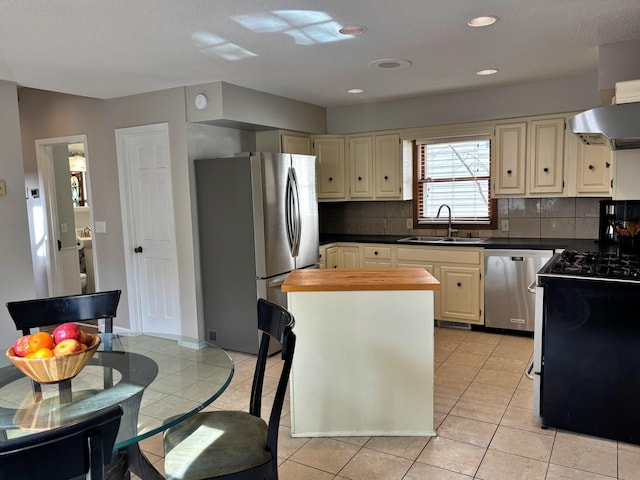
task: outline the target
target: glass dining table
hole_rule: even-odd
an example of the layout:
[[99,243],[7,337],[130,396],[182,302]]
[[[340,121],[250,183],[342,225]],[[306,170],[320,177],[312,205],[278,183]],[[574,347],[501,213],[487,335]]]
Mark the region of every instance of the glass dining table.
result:
[[0,357],[0,442],[9,441],[13,438],[72,423],[92,412],[118,404],[123,407],[123,415],[114,448],[125,457],[129,470],[142,478],[163,478],[140,451],[139,442],[185,420],[209,405],[224,392],[233,377],[234,369],[233,361],[223,349],[213,346],[196,349],[185,347],[179,338],[146,334],[116,333],[100,335],[102,341],[98,350],[81,372],[70,381],[59,384],[42,384],[42,394],[34,393],[32,380],[11,364],[5,356]]

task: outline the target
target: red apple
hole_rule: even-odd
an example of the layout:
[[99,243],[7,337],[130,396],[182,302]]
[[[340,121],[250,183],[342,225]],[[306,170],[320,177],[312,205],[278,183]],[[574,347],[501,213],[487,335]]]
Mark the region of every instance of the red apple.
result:
[[78,340],[74,339],[65,339],[58,343],[57,343],[53,350],[53,353],[55,356],[66,355],[82,351],[82,344]]
[[92,339],[92,337],[88,334],[85,332],[81,330],[81,334],[79,339],[80,343],[87,345],[89,344]]
[[13,347],[14,352],[17,356],[24,357],[29,353],[29,343],[30,335],[26,335],[17,339]]
[[81,335],[81,331],[77,324],[73,323],[65,323],[60,325],[53,330],[53,334],[54,340],[56,344],[60,343],[64,340],[69,339],[74,339],[80,341]]

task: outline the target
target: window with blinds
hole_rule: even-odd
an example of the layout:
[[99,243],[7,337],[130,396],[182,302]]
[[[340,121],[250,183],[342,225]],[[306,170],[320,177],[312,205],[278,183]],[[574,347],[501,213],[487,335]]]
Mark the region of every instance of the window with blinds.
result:
[[417,189],[416,201],[418,224],[443,223],[443,217],[436,218],[438,208],[443,204],[450,205],[453,222],[458,224],[481,225],[491,225],[495,210],[492,206],[490,187],[490,177],[491,141],[489,137],[468,139],[452,139],[448,142],[441,139],[416,142],[418,170],[416,175]]

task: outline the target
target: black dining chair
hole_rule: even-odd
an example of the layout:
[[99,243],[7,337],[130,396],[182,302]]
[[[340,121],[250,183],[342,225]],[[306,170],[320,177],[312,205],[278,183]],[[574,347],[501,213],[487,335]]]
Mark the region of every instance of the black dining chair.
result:
[[24,336],[30,334],[32,328],[46,327],[69,322],[83,322],[95,320],[104,320],[104,333],[113,333],[113,318],[115,317],[121,294],[121,289],[102,292],[76,295],[62,296],[30,300],[10,302],[7,303],[7,308],[18,330],[22,331]]
[[[252,479],[277,480],[277,449],[279,424],[295,347],[294,318],[288,311],[276,304],[260,299],[258,303],[258,328],[262,335],[251,392],[249,412],[239,411],[216,411],[202,412],[168,429],[164,435],[165,466],[166,478],[173,480],[188,480],[222,478],[227,479]],[[264,377],[271,337],[277,340],[282,344],[281,356],[284,361],[268,423],[261,419],[261,403]]]
[[[6,306],[18,330],[21,330],[23,335],[30,335],[33,328],[47,327],[69,322],[83,322],[97,320],[104,320],[104,333],[113,333],[113,319],[116,314],[122,290],[114,290],[102,292],[19,301],[8,302]],[[106,389],[113,385],[112,371],[105,370],[104,385]],[[40,384],[33,382],[35,396],[41,396],[41,389]],[[109,350],[109,345],[104,345],[102,349]],[[63,382],[60,386],[66,388],[69,386]]]
[[[114,445],[123,412],[121,406],[117,405],[93,414],[87,418],[72,424],[0,442],[0,480],[30,480],[34,479],[65,480],[80,478],[89,478],[93,480],[105,479],[105,466],[111,464]],[[127,478],[128,474],[117,475],[111,470],[109,477]]]

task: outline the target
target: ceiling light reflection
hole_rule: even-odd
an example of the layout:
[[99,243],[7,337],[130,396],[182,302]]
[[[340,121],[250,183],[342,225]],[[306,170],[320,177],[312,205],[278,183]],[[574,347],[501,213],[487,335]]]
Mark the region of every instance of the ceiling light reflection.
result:
[[486,69],[478,71],[475,73],[480,76],[492,75],[498,73],[499,70],[497,69]]
[[339,34],[340,25],[325,12],[306,10],[279,10],[265,13],[258,13],[254,15],[242,15],[231,18],[246,28],[258,33],[282,33],[291,37],[297,44],[306,45],[318,43],[328,43],[353,38]]
[[254,53],[228,41],[223,38],[211,33],[201,31],[192,33],[192,39],[202,53],[215,55],[230,61],[235,61],[250,57],[254,57],[258,55]]

